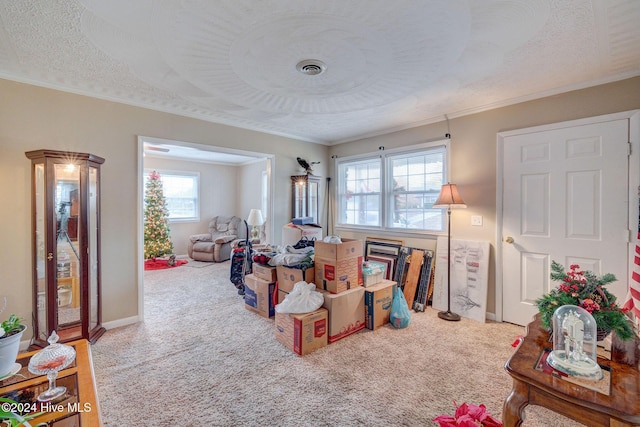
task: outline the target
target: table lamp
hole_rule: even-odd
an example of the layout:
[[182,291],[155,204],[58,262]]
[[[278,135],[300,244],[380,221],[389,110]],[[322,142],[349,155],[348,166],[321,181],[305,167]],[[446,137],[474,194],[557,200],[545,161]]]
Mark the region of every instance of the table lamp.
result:
[[467,207],[461,197],[455,184],[447,183],[442,186],[440,194],[433,206],[435,208],[447,208],[448,235],[447,252],[448,250],[447,262],[448,266],[447,273],[448,290],[447,305],[447,311],[442,311],[437,314],[439,318],[450,321],[459,321],[460,317],[458,314],[451,312],[450,301],[451,303],[451,242],[451,208],[465,208]]
[[260,209],[251,209],[247,219],[247,223],[252,227],[251,238],[256,238],[259,236],[259,232],[258,227],[262,225],[264,221],[263,218],[262,213]]

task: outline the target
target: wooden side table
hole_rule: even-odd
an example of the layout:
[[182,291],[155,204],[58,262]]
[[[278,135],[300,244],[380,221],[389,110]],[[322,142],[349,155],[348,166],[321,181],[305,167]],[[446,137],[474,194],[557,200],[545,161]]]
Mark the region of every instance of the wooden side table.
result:
[[37,396],[48,388],[48,381],[46,376],[32,374],[27,369],[30,358],[38,351],[33,351],[20,354],[16,361],[21,367],[17,374],[0,381],[0,396],[25,404],[24,407],[31,409],[29,413],[45,412],[29,422],[33,426],[43,423],[52,427],[63,427],[78,426],[87,427],[102,426],[99,404],[96,391],[90,346],[87,340],[80,340],[67,343],[76,349],[76,359],[68,368],[60,371],[57,380],[57,385],[67,386],[67,393],[56,401],[45,403],[36,402]]
[[598,427],[605,426],[640,426],[640,378],[638,366],[640,358],[639,340],[625,344],[626,349],[622,352],[619,347],[612,349],[613,361],[598,357],[598,363],[610,371],[610,386],[607,394],[575,384],[559,377],[534,368],[543,352],[552,349],[553,344],[548,340],[549,332],[542,328],[540,319],[537,315],[535,320],[527,326],[526,335],[517,349],[505,364],[505,368],[513,380],[513,388],[505,402],[503,410],[503,422],[506,427],[521,426],[523,421],[523,411],[527,405],[539,405],[564,415],[588,426]]

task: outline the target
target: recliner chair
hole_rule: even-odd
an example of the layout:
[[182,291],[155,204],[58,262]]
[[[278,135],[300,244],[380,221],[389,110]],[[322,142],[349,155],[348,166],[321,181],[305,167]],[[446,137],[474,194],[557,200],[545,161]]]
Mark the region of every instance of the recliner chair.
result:
[[209,232],[201,234],[191,235],[188,247],[188,253],[189,257],[197,261],[218,262],[222,262],[230,259],[232,250],[237,241],[246,239],[246,226],[241,218],[234,216],[214,216],[209,225]]

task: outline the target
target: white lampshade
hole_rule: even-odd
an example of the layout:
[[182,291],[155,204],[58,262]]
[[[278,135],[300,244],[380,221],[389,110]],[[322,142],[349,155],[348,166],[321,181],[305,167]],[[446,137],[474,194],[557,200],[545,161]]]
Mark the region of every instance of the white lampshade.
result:
[[258,226],[262,225],[264,221],[263,218],[262,213],[260,209],[251,209],[247,219],[247,223],[252,226]]
[[439,208],[443,207],[450,208],[465,208],[467,207],[460,195],[458,191],[457,186],[454,184],[447,183],[447,184],[442,185],[441,191],[439,197],[433,205],[434,208]]

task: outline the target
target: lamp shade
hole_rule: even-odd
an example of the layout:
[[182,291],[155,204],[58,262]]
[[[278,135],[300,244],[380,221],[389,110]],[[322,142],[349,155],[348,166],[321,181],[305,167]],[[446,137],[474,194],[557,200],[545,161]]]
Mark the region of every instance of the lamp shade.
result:
[[260,209],[251,209],[247,219],[247,223],[252,226],[258,226],[262,225],[264,221],[263,218],[262,213]]
[[442,185],[441,191],[437,200],[433,205],[433,207],[438,208],[444,207],[451,208],[465,208],[467,207],[460,195],[458,191],[457,186],[454,184],[447,183],[447,184]]

